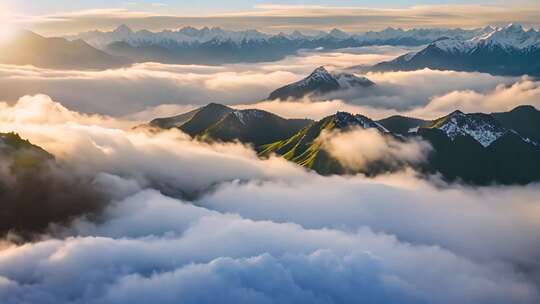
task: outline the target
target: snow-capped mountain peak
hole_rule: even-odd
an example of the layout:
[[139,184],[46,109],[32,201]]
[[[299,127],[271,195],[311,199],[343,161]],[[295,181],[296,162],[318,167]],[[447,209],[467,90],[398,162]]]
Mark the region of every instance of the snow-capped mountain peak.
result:
[[343,73],[330,73],[324,66],[320,66],[313,71],[310,75],[303,79],[280,88],[272,92],[268,98],[269,100],[282,99],[286,99],[292,97],[299,98],[311,94],[319,94],[328,93],[334,91],[356,87],[368,87],[375,84],[365,77],[360,77],[353,74]]
[[332,73],[327,70],[324,66],[320,66],[313,71],[310,75],[296,84],[296,86],[304,87],[315,84],[329,84],[336,89],[345,89],[362,86],[367,87],[375,84],[366,77],[360,77],[353,74],[345,73]]
[[306,39],[310,37],[305,35],[304,34],[297,30],[294,31],[294,32],[288,35],[285,35],[286,37],[294,40],[299,39]]
[[471,48],[472,44],[470,41],[466,41],[457,39],[447,38],[449,39],[441,39],[431,44],[439,49],[449,53],[461,53],[465,52]]
[[353,74],[345,73],[338,73],[333,75],[334,77],[338,82],[341,88],[345,88],[343,89],[362,86],[363,87],[368,87],[374,85],[374,82],[373,82],[367,78],[362,76],[357,76]]
[[347,33],[343,31],[336,28],[335,28],[330,31],[329,36],[333,37],[334,38],[342,39],[346,39],[350,37],[351,36]]
[[519,24],[512,23],[504,27],[498,28],[487,27],[483,30],[487,32],[467,40],[457,39],[458,38],[441,39],[432,43],[432,46],[449,53],[468,53],[473,51],[478,48],[486,47],[490,48],[497,47],[507,50],[522,50],[530,48],[540,48],[540,33],[533,29],[526,30]]
[[337,88],[339,85],[338,81],[334,77],[324,66],[320,66],[313,71],[309,76],[298,82],[294,85],[298,87],[305,87],[316,84],[329,84]]
[[336,127],[340,129],[344,129],[356,126],[358,126],[364,129],[376,129],[383,133],[389,133],[389,131],[380,124],[376,122],[365,116],[358,114],[354,115],[347,112],[338,112],[333,116],[333,121]]
[[509,24],[508,26],[501,28],[494,29],[493,31],[484,35],[471,39],[471,42],[488,46],[498,46],[507,49],[516,49],[520,50],[532,47],[540,47],[540,33],[532,29],[525,31],[523,27],[519,24]]
[[270,35],[262,33],[256,30],[234,31],[230,31],[215,27],[211,28],[205,27],[199,29],[192,27],[186,27],[176,30],[164,30],[160,32],[153,32],[146,30],[134,31],[125,25],[121,25],[113,31],[107,32],[96,31],[86,32],[75,36],[65,37],[71,40],[82,39],[91,45],[98,48],[104,48],[108,45],[115,42],[124,42],[136,47],[142,45],[158,45],[164,43],[166,44],[171,42],[192,44],[193,43],[204,43],[214,41],[222,42],[223,41],[231,41],[235,43],[240,43],[244,41],[263,40],[268,39]]
[[132,29],[128,26],[126,24],[122,24],[118,26],[113,32],[118,33],[124,33],[129,34],[133,33]]
[[470,114],[466,114],[460,111],[456,111],[436,121],[433,125],[433,127],[442,131],[452,140],[459,136],[470,136],[483,146],[486,147],[490,145],[499,138],[508,132],[508,130],[502,127],[491,115],[478,113]]
[[520,75],[540,76],[540,67],[537,63],[540,55],[540,32],[535,29],[524,29],[520,24],[511,24],[504,27],[495,28],[487,27],[479,31],[477,35],[471,38],[457,35],[438,38],[421,50],[403,55],[391,61],[379,63],[372,67],[372,71],[415,70],[425,68],[441,70],[475,71],[497,75],[522,76]]
[[511,23],[504,27],[505,30],[515,32],[522,32],[523,30],[523,26],[521,24],[517,23]]
[[232,112],[240,122],[244,125],[245,125],[250,121],[254,119],[258,119],[263,117],[264,116],[264,112],[256,109],[248,109],[246,110],[236,110]]
[[484,33],[489,29],[475,29],[471,30],[453,29],[413,29],[407,30],[390,28],[377,32],[370,31],[365,33],[351,34],[335,28],[329,32],[320,32],[307,35],[297,31],[287,35],[282,33],[275,35],[263,33],[255,30],[232,31],[215,27],[211,28],[205,27],[199,29],[189,26],[176,30],[165,29],[159,32],[153,32],[146,30],[134,31],[124,24],[114,30],[106,32],[98,31],[91,31],[65,37],[70,40],[82,39],[93,46],[102,49],[115,42],[124,42],[134,47],[150,45],[167,45],[171,43],[192,44],[203,43],[215,41],[241,43],[245,41],[267,41],[271,38],[282,37],[298,42],[299,47],[303,47],[302,42],[324,39],[321,43],[331,43],[336,40],[341,41],[348,40],[351,46],[367,44],[399,44],[402,39],[405,43],[422,44],[444,37],[463,39],[469,39]]

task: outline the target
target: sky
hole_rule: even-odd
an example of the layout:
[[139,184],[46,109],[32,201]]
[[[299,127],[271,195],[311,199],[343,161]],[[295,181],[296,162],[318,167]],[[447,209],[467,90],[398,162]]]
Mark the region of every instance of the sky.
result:
[[360,1],[356,0],[315,0],[309,1],[287,0],[239,0],[227,1],[205,0],[194,1],[152,0],[84,0],[80,1],[62,0],[54,1],[48,0],[42,1],[16,0],[7,0],[8,4],[18,11],[30,12],[39,14],[46,13],[52,13],[61,11],[80,10],[102,8],[133,8],[156,12],[197,13],[212,13],[228,11],[249,10],[261,5],[300,5],[337,6],[360,7],[367,7],[376,8],[380,7],[393,8],[401,8],[419,5],[473,4],[487,4],[492,5],[503,4],[503,1],[483,0],[470,1],[464,0],[449,1],[439,0],[387,0],[383,1],[369,0]]
[[380,30],[390,26],[405,28],[421,27],[425,28],[442,27],[456,27],[469,28],[490,25],[501,25],[511,22],[518,22],[527,27],[537,27],[540,23],[540,6],[537,1],[527,0],[512,1],[512,5],[498,0],[454,1],[432,0],[414,1],[410,0],[366,1],[341,0],[333,1],[322,0],[312,1],[273,0],[269,1],[250,0],[228,1],[199,0],[201,1],[143,0],[84,0],[80,1],[60,0],[55,1],[3,0],[0,4],[0,14],[4,15],[9,14],[9,18],[2,16],[18,26],[49,36],[74,34],[78,32],[97,29],[102,30],[110,30],[121,24],[126,24],[135,29],[147,29],[152,30],[175,29],[185,26],[217,26],[234,30],[249,29],[253,28],[270,33],[298,31],[328,30],[335,27],[351,32],[361,32],[371,30]]

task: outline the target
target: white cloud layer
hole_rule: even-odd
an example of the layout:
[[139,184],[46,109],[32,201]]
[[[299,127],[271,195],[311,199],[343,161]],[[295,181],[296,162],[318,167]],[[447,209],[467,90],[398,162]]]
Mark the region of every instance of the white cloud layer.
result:
[[433,98],[425,107],[414,110],[410,112],[411,115],[428,116],[434,117],[444,115],[456,109],[460,109],[465,112],[497,112],[508,111],[520,105],[531,105],[540,110],[540,82],[526,77],[511,85],[498,85],[495,89],[484,94],[471,90],[466,90],[454,91],[444,95]]
[[[540,300],[539,229],[540,217],[538,184],[525,187],[489,187],[477,189],[420,180],[408,172],[369,179],[362,176],[324,177],[310,173],[280,159],[259,160],[248,147],[237,144],[206,144],[195,142],[177,131],[154,135],[119,128],[111,117],[90,116],[71,111],[42,95],[23,99],[14,106],[0,103],[0,131],[13,130],[54,153],[61,162],[95,177],[95,183],[104,187],[112,202],[98,218],[79,217],[68,227],[53,226],[41,241],[16,245],[4,241],[0,245],[0,298],[6,303],[178,303],[299,303],[373,303],[390,302],[411,303],[536,303]],[[181,193],[207,189],[191,201],[179,200]]]
[[[531,80],[512,77],[499,77],[486,74],[445,71],[422,70],[410,72],[371,73],[366,76],[376,83],[376,87],[355,89],[326,95],[321,98],[309,98],[310,105],[292,103],[290,108],[284,103],[264,101],[271,91],[286,84],[302,79],[318,66],[325,65],[330,69],[337,70],[356,65],[373,63],[390,58],[407,50],[393,47],[368,47],[335,52],[304,52],[277,62],[254,64],[236,64],[224,66],[169,65],[154,63],[138,64],[128,68],[102,71],[63,71],[42,69],[25,66],[0,65],[0,100],[14,102],[24,95],[46,94],[71,109],[82,112],[118,116],[123,116],[127,119],[147,121],[159,116],[173,115],[212,102],[268,109],[288,117],[308,117],[317,119],[335,113],[335,109],[347,109],[361,111],[370,116],[381,117],[389,113],[406,112],[414,109],[423,116],[439,112],[443,109],[466,106],[457,97],[449,98],[454,92],[472,94],[478,99],[501,86],[530,82],[523,92],[533,89],[539,85]],[[506,108],[502,101],[494,104],[481,102],[477,109]],[[534,97],[524,94],[519,102],[538,102]],[[422,107],[433,103],[422,113]]]
[[[83,115],[69,110],[44,95],[38,95],[33,97],[25,97],[12,106],[0,102],[0,132],[17,132],[23,137],[51,152],[61,161],[68,164],[78,170],[93,174],[102,172],[135,178],[142,184],[151,184],[163,190],[178,191],[185,194],[203,190],[218,182],[237,179],[268,178],[280,172],[289,172],[293,177],[301,171],[281,159],[271,158],[265,162],[259,161],[255,152],[248,147],[241,144],[207,144],[194,141],[187,135],[173,130],[157,134],[152,134],[121,129],[110,122],[114,119],[107,117]],[[122,125],[121,121],[115,125]]]
[[343,132],[334,131],[330,133],[324,129],[317,140],[326,151],[346,168],[356,171],[365,169],[374,164],[391,168],[397,168],[409,164],[416,164],[425,161],[432,148],[429,143],[419,140],[413,139],[401,141],[396,138],[381,135],[378,130],[357,128]]
[[[46,241],[10,248],[0,252],[1,296],[9,303],[27,302],[56,303],[142,303],[147,302],[174,303],[180,300],[185,303],[295,303],[299,302],[322,303],[342,303],[398,301],[402,303],[505,303],[509,302],[534,303],[538,298],[537,288],[506,264],[493,265],[472,260],[438,247],[408,244],[388,235],[373,232],[366,228],[351,232],[329,229],[306,229],[296,224],[254,221],[233,215],[222,214],[167,198],[154,191],[144,191],[116,204],[110,212],[110,222],[91,231],[99,237],[88,236]],[[132,237],[114,238],[106,235],[117,233],[128,232]],[[145,216],[142,223],[138,217]]]
[[[263,99],[275,88],[300,79],[320,65],[327,65],[330,70],[375,63],[398,55],[409,50],[384,46],[327,52],[304,52],[278,62],[216,66],[138,64],[128,68],[102,71],[62,71],[0,64],[0,101],[0,132],[15,131],[54,154],[63,166],[88,177],[108,195],[109,205],[98,218],[81,216],[66,227],[53,224],[40,241],[15,245],[0,239],[0,298],[3,303],[383,303],[540,303],[540,188],[538,184],[521,187],[493,187],[473,188],[420,179],[409,171],[369,179],[360,175],[320,177],[279,158],[261,160],[249,146],[238,144],[207,144],[194,141],[179,131],[150,134],[130,129],[137,122],[180,113],[214,101],[236,105],[240,108],[261,108],[286,117],[321,118],[342,110],[378,118],[398,113],[432,119],[458,109],[467,112],[505,111],[523,103],[540,107],[540,82],[529,78],[499,77],[481,73],[423,70],[408,72],[370,73],[366,76],[377,84],[373,89],[354,90],[296,101],[267,101]],[[369,131],[353,131],[342,135],[326,134],[325,147],[344,164],[357,170],[376,160],[397,164],[422,161],[429,149],[426,143],[385,139]],[[397,14],[391,10],[378,11],[357,9],[349,12],[334,7],[266,7],[261,14],[294,23],[307,17],[324,20],[330,12],[343,14],[327,22],[343,19],[352,29],[361,27],[355,22]],[[75,24],[89,15],[109,27],[119,20],[146,23],[149,16],[121,11],[97,11],[67,16],[53,24],[49,16],[42,20],[52,32],[57,25]],[[427,7],[399,10],[418,24],[439,25],[418,17],[434,13]],[[479,23],[505,19],[497,8],[482,7]],[[449,20],[472,13],[461,7],[439,7]],[[531,22],[533,14],[517,9],[513,14]],[[217,18],[222,24],[253,15]]]

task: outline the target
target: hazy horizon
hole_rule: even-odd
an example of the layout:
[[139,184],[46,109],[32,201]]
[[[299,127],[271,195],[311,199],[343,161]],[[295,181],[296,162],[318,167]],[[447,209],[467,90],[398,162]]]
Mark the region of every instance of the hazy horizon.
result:
[[145,29],[157,31],[165,29],[174,29],[186,26],[202,27],[207,26],[211,27],[216,26],[232,30],[255,29],[270,33],[296,30],[313,31],[337,28],[351,32],[360,32],[372,30],[381,30],[387,27],[405,28],[471,28],[489,25],[501,26],[511,22],[518,22],[527,27],[538,27],[540,23],[540,6],[534,1],[523,1],[518,5],[514,2],[510,5],[500,1],[455,2],[449,5],[445,1],[433,0],[420,2],[410,1],[368,1],[360,3],[346,0],[337,2],[321,1],[307,3],[294,1],[269,2],[263,1],[239,1],[226,6],[217,1],[203,1],[196,6],[170,1],[155,2],[151,1],[137,1],[133,2],[119,1],[106,2],[84,1],[42,1],[38,4],[22,1],[6,1],[0,8],[5,23],[9,22],[17,27],[29,29],[48,36],[74,34],[78,32],[93,30],[110,30],[121,24],[126,24],[136,30]]

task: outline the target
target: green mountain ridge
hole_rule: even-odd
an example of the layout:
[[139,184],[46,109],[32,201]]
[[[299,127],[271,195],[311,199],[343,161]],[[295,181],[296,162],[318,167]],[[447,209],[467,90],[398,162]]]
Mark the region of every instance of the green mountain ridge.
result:
[[42,148],[31,143],[27,140],[23,139],[16,133],[0,133],[0,156],[11,164],[10,169],[13,172],[17,172],[23,170],[33,169],[39,166],[47,160],[51,160],[55,158]]
[[409,117],[399,115],[396,115],[376,121],[382,125],[391,132],[396,134],[407,135],[410,131],[430,123],[430,121]]
[[[210,104],[204,107],[173,117],[158,119],[151,122],[151,126],[165,128],[177,128],[200,140],[237,141],[253,145],[261,158],[265,158],[271,155],[278,155],[301,166],[324,175],[358,173],[344,166],[324,149],[319,138],[322,132],[342,132],[354,127],[371,128],[395,140],[404,142],[412,138],[424,140],[432,146],[433,150],[425,163],[412,165],[417,171],[427,174],[440,173],[445,180],[462,182],[479,185],[497,184],[524,184],[540,180],[540,145],[536,145],[535,140],[540,137],[539,118],[539,111],[530,106],[521,106],[508,112],[489,114],[477,113],[467,114],[457,111],[443,117],[430,121],[398,115],[375,121],[361,115],[340,112],[317,121],[301,119],[285,119],[271,113],[259,110],[235,110],[229,107],[217,104]],[[399,169],[381,161],[370,164],[360,172],[370,176]]]
[[[310,125],[291,137],[287,139],[263,146],[260,155],[266,157],[272,154],[281,155],[286,159],[295,163],[324,175],[349,173],[348,169],[341,165],[339,161],[335,159],[323,148],[321,143],[318,139],[323,131],[328,132],[336,131],[340,132],[349,130],[354,127],[369,128],[377,129],[388,136],[392,136],[387,130],[376,122],[362,115],[354,115],[344,112],[338,112],[337,114],[326,117],[321,120]],[[370,169],[362,173],[369,173]]]
[[205,106],[186,113],[171,117],[156,119],[150,122],[148,126],[166,129],[177,128],[195,138],[209,141],[216,140],[225,142],[238,141],[245,143],[254,145],[256,147],[291,136],[314,121],[307,119],[286,119],[266,111],[253,109],[241,110],[237,110],[220,104],[212,103]]

